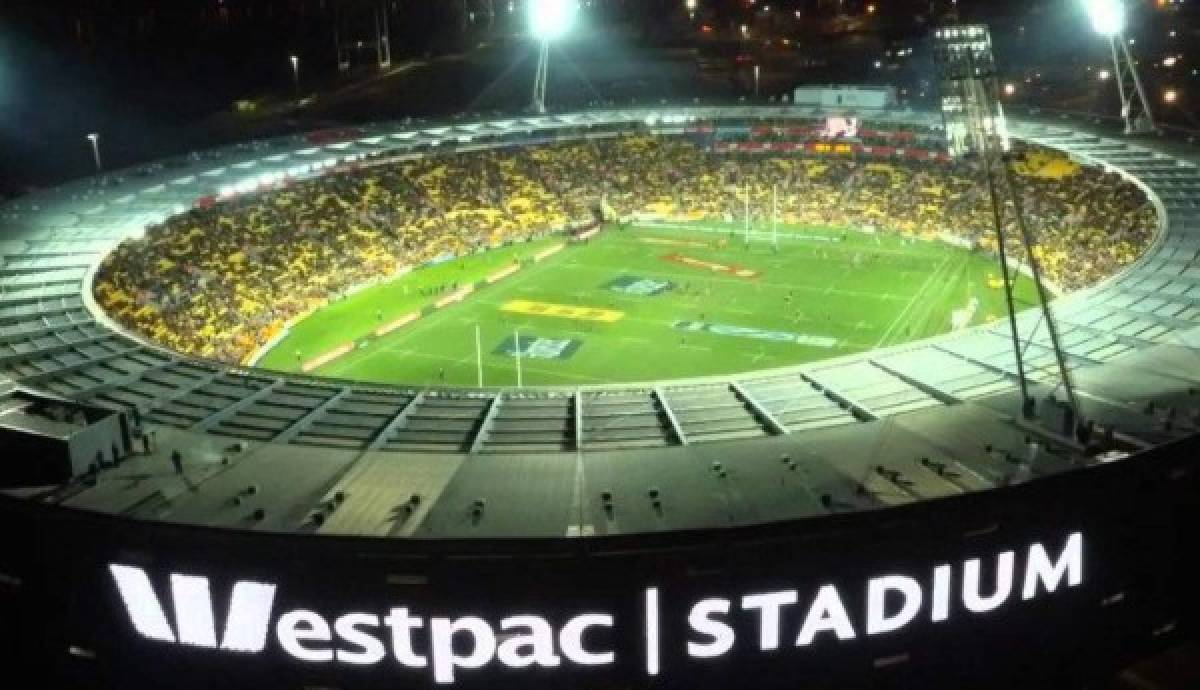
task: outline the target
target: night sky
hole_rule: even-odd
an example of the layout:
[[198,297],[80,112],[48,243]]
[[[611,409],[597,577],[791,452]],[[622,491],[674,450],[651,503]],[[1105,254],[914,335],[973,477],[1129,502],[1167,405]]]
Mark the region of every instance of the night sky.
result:
[[[471,107],[505,110],[521,107],[494,97],[496,91],[519,92],[532,77],[531,44],[523,35],[522,0],[187,0],[5,0],[0,6],[0,195],[92,172],[86,133],[100,131],[106,156],[115,166],[248,137],[353,121],[404,116],[443,117]],[[932,67],[920,57],[930,24],[943,22],[953,8],[967,21],[985,21],[992,27],[999,61],[1018,102],[1100,113],[1112,108],[1114,86],[1092,78],[1108,56],[1105,45],[1090,29],[1077,0],[961,0],[957,5],[941,0],[702,0],[689,18],[683,0],[592,0],[586,11],[586,34],[562,45],[566,67],[556,75],[560,107],[585,107],[594,100],[693,96],[710,101],[744,96],[745,80],[734,75],[716,86],[683,76],[697,56],[745,50],[730,38],[743,23],[768,40],[786,38],[805,56],[804,69],[781,67],[771,87],[781,93],[804,82],[859,81],[894,83],[915,95],[923,91]],[[1135,2],[1129,29],[1149,87],[1167,122],[1193,127],[1191,84],[1199,78],[1189,49],[1196,41],[1194,13],[1166,0]],[[325,99],[335,90],[376,76],[376,23],[386,11],[394,66],[420,60],[422,68],[375,90],[390,89],[335,108],[282,111],[273,117],[230,118],[236,101],[249,98],[263,105],[309,93]],[[912,64],[896,65],[888,57],[905,46],[917,48]],[[299,57],[302,83],[295,89],[289,58]],[[628,75],[615,74],[609,61],[628,64]],[[1165,90],[1175,90],[1177,101],[1164,103]],[[338,54],[349,69],[338,71]]]

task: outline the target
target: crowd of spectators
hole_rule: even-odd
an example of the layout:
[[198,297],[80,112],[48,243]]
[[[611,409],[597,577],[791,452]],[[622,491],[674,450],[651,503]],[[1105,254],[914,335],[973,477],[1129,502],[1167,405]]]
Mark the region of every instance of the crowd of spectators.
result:
[[[239,363],[296,317],[355,286],[395,274],[400,268],[529,237],[589,220],[597,207],[623,215],[646,213],[665,217],[741,221],[749,193],[752,218],[767,219],[774,195],[781,223],[867,228],[926,237],[952,236],[984,251],[996,250],[992,205],[978,163],[875,162],[836,157],[727,155],[711,153],[689,137],[636,135],[386,161],[191,210],[126,241],[104,260],[95,283],[96,299],[118,322],[158,342],[185,353]],[[1157,215],[1140,190],[1116,175],[1067,162],[1044,150],[1018,151],[1020,196],[1048,278],[1066,290],[1088,286],[1133,261],[1152,238]],[[1009,244],[1014,256],[1025,256],[1013,226]]]

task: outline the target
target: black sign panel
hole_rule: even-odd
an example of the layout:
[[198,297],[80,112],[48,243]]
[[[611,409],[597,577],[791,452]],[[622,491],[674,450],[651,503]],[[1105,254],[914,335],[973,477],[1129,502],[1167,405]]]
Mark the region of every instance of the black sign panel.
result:
[[256,534],[135,522],[7,500],[0,505],[6,549],[0,556],[0,639],[10,662],[76,688],[120,684],[180,687],[767,687],[982,687],[1104,673],[1130,655],[1164,643],[1187,630],[1195,613],[1195,598],[1184,565],[1198,511],[1193,441],[1124,461],[1002,490],[891,509],[752,528],[614,538],[501,542],[386,540]]

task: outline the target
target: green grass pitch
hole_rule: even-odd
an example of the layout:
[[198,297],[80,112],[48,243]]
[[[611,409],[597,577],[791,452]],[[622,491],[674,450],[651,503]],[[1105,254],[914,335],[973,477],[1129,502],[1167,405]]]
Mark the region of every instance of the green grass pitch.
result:
[[[1003,292],[987,285],[999,272],[994,259],[943,244],[829,228],[780,228],[778,249],[761,226],[747,245],[741,226],[663,224],[607,229],[587,243],[574,245],[464,299],[380,338],[370,335],[379,326],[439,299],[428,290],[472,283],[563,239],[549,238],[501,248],[420,270],[328,306],[301,322],[259,362],[259,366],[295,372],[303,362],[352,339],[359,347],[311,373],[370,382],[424,385],[476,385],[476,325],[481,335],[484,385],[513,387],[518,382],[514,332],[520,334],[522,379],[525,385],[584,385],[725,374],[805,363],[900,343],[951,331],[951,313],[978,299],[971,325],[1005,316]],[[1022,276],[1016,290],[1019,309],[1033,304],[1033,284]]]

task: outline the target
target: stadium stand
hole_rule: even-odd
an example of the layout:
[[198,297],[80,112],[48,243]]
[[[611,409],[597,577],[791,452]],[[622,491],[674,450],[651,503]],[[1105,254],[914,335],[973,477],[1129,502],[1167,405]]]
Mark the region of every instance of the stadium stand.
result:
[[[847,425],[896,412],[928,409],[1013,388],[1013,373],[1005,324],[786,372],[765,372],[704,383],[561,392],[526,398],[501,392],[394,389],[293,377],[185,356],[198,354],[238,361],[245,350],[232,338],[205,343],[180,341],[194,323],[185,309],[176,335],[143,340],[119,329],[90,303],[88,271],[101,262],[96,295],[112,315],[126,320],[111,290],[135,299],[137,275],[115,276],[166,258],[191,228],[226,228],[209,239],[194,235],[205,261],[247,252],[255,242],[249,227],[265,233],[257,242],[290,237],[301,225],[265,225],[269,218],[288,218],[278,204],[313,205],[309,228],[320,228],[321,208],[345,218],[338,189],[368,203],[352,211],[381,213],[372,200],[393,199],[401,216],[424,234],[412,243],[376,229],[368,240],[345,230],[347,245],[386,264],[380,246],[403,247],[417,259],[530,230],[514,220],[521,206],[455,240],[450,219],[460,202],[487,206],[488,200],[464,200],[453,179],[460,174],[480,182],[482,189],[546,201],[539,220],[548,228],[578,213],[595,187],[578,186],[567,169],[542,164],[539,180],[523,172],[522,158],[559,150],[580,152],[578,160],[598,160],[602,146],[633,146],[627,158],[614,158],[608,201],[625,212],[643,201],[621,190],[645,188],[655,204],[676,169],[692,180],[697,169],[720,171],[722,164],[759,183],[785,178],[769,160],[709,156],[677,126],[649,138],[642,112],[607,112],[493,124],[499,142],[514,143],[512,131],[530,132],[527,153],[448,154],[353,170],[187,211],[196,200],[251,179],[381,160],[463,135],[483,141],[481,125],[414,131],[380,125],[357,140],[317,146],[297,139],[234,147],[166,167],[134,182],[114,175],[104,187],[79,182],[44,197],[17,199],[3,208],[0,274],[0,370],[19,384],[78,399],[114,403],[136,411],[140,419],[168,428],[254,441],[342,448],[356,452],[409,451],[506,454],[511,452],[650,448]],[[1017,137],[1038,147],[1111,166],[1153,190],[1162,215],[1156,219],[1134,189],[1087,165],[1064,181],[1030,176],[1029,188],[1038,190],[1042,237],[1049,252],[1078,240],[1078,232],[1051,225],[1052,209],[1095,202],[1095,217],[1124,216],[1088,247],[1111,251],[1123,237],[1130,247],[1090,262],[1081,272],[1060,263],[1055,278],[1069,288],[1087,287],[1058,301],[1056,309],[1072,366],[1079,374],[1158,345],[1177,342],[1200,323],[1200,210],[1192,199],[1200,185],[1194,166],[1132,144],[1058,127],[1023,124],[1014,127]],[[865,163],[804,159],[786,170],[824,164],[832,187],[848,184],[861,198],[891,174],[869,172]],[[577,139],[582,131],[638,134],[615,139],[536,144],[546,132]],[[1052,361],[1043,330],[1030,345],[1035,379]],[[921,164],[896,166],[911,186],[930,182]],[[221,283],[221,308],[239,307],[237,283]],[[302,277],[339,260],[318,248]],[[670,161],[637,170],[626,163],[649,152]],[[179,290],[199,278],[176,264],[163,272],[180,279]],[[1159,221],[1165,230],[1143,257],[1135,258]],[[306,297],[320,298],[345,286],[328,283]],[[747,112],[715,112],[703,117],[748,117]],[[456,165],[454,176],[435,173],[438,165]],[[217,240],[240,227],[233,246]],[[1032,332],[1037,315],[1028,314],[1021,323]],[[854,386],[869,371],[870,391]],[[926,122],[920,114],[907,116],[910,127]],[[1079,229],[1093,224],[1086,208]],[[212,322],[214,333],[235,321]],[[171,325],[159,319],[149,332]],[[254,299],[269,304],[272,292]],[[304,241],[280,246],[311,247]]]
[[[690,137],[638,135],[425,157],[329,174],[252,196],[193,210],[148,229],[145,237],[126,241],[103,261],[95,285],[97,301],[124,326],[176,351],[230,363],[242,363],[293,319],[358,285],[383,279],[406,267],[524,239],[586,221],[600,202],[622,216],[645,212],[669,218],[730,220],[742,217],[743,190],[749,189],[756,215],[770,208],[773,187],[780,189],[780,218],[790,223],[868,227],[926,237],[952,236],[984,251],[995,251],[991,207],[980,169],[970,163],[869,162],[844,158],[712,153]],[[1151,241],[1156,214],[1140,189],[1115,174],[1079,164],[1043,148],[1026,146],[1018,154],[1027,216],[1041,243],[1039,257],[1050,280],[1067,291],[1089,286],[1131,263]],[[1020,245],[1013,231],[1009,252],[1020,257]],[[49,275],[67,280],[80,277],[67,271]]]

